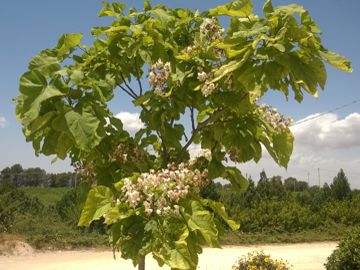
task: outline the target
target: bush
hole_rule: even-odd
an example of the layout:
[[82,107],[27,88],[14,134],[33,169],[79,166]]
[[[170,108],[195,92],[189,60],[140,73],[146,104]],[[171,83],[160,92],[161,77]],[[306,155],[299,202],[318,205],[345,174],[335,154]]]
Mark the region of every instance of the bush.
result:
[[61,218],[69,225],[76,226],[80,217],[81,212],[84,204],[86,200],[87,194],[90,189],[90,184],[83,182],[77,188],[69,190],[56,204],[56,209]]
[[327,262],[325,266],[327,270],[351,270],[360,269],[360,227],[357,228],[350,232],[339,244],[336,250],[328,257]]
[[42,211],[44,207],[38,199],[29,197],[22,191],[17,188],[13,185],[9,184],[0,184],[0,232],[9,232],[13,226],[14,220],[17,215],[21,215],[26,213],[32,215],[36,215]]
[[251,253],[250,254],[249,252],[247,256],[240,257],[237,262],[232,266],[232,270],[264,270],[262,269],[271,270],[290,270],[291,268],[288,264],[288,263],[282,260],[279,260],[270,258],[270,255],[267,255],[262,252],[258,252],[256,251]]

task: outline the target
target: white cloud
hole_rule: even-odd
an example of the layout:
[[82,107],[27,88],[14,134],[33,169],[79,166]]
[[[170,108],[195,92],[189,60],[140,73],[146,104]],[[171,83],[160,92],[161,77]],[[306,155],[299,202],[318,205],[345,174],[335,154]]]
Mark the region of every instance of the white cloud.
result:
[[144,127],[144,125],[142,121],[141,122],[139,113],[121,112],[114,116],[118,118],[122,121],[124,129],[128,131],[129,132],[135,132]]
[[[317,150],[324,149],[346,149],[360,146],[360,113],[353,113],[340,120],[336,114],[328,114],[313,120],[296,125],[291,128],[295,138],[295,145],[298,147],[316,148]],[[302,121],[318,115],[311,115],[301,121]]]
[[6,124],[6,122],[7,122],[5,117],[1,116],[0,117],[0,128],[4,128]]
[[[268,176],[279,175],[285,178],[291,176],[293,176],[301,180],[309,181],[310,185],[318,185],[319,181],[319,177],[318,172],[320,172],[320,180],[321,186],[325,182],[330,183],[341,167],[343,168],[353,188],[360,188],[360,153],[359,149],[360,143],[360,113],[353,113],[341,120],[336,114],[328,114],[307,122],[291,127],[293,133],[295,137],[294,148],[287,170],[278,166],[264,150],[263,157],[259,163],[249,162],[239,166],[244,174],[251,175],[254,180],[258,181],[261,170],[264,169]],[[302,120],[311,118],[317,115],[311,115]]]

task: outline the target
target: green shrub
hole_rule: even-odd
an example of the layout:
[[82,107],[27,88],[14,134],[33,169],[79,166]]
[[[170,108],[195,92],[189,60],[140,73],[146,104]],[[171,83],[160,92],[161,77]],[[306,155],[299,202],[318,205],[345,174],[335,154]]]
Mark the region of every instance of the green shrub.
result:
[[61,218],[69,225],[76,226],[80,217],[81,212],[84,204],[86,200],[87,194],[90,189],[90,184],[83,182],[76,188],[70,190],[62,196],[60,200],[56,204],[56,209]]
[[270,258],[270,255],[267,255],[262,252],[255,251],[255,252],[250,253],[249,252],[247,256],[244,256],[238,259],[236,263],[232,266],[232,270],[265,270],[263,269],[270,270],[290,270],[291,268],[288,264],[288,263],[282,260],[279,260]]
[[13,185],[7,184],[1,184],[0,187],[0,232],[9,232],[13,226],[14,220],[17,215],[25,214],[36,215],[42,211],[44,207],[38,199],[27,196],[23,191],[17,188]]
[[354,230],[347,234],[343,240],[341,240],[336,250],[328,257],[327,262],[325,266],[327,270],[355,270],[360,269],[360,227],[354,228]]

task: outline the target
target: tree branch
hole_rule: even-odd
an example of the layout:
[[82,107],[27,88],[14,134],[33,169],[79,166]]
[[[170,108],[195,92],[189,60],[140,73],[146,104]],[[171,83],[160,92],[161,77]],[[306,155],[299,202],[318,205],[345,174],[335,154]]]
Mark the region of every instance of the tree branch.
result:
[[192,107],[190,107],[191,117],[192,131],[193,133],[195,129],[194,112],[194,108]]
[[125,88],[121,85],[120,84],[116,85],[118,86],[126,93],[131,97],[134,99],[138,98],[137,97],[136,95],[132,94],[132,92],[130,92]]
[[120,75],[125,85],[132,94],[137,98],[138,96],[132,88],[127,84],[126,80],[121,72]]
[[135,59],[135,65],[137,74],[136,78],[138,82],[140,89],[140,97],[143,93],[143,90],[142,85],[140,80],[140,76],[139,69],[136,59],[136,56]]
[[184,145],[179,154],[178,159],[181,159],[184,153],[191,144],[193,141],[195,137],[203,127],[210,123],[210,122],[218,119],[225,110],[226,109],[221,109],[215,112],[205,120],[203,122],[199,123],[197,127],[194,129],[190,138],[185,145]]

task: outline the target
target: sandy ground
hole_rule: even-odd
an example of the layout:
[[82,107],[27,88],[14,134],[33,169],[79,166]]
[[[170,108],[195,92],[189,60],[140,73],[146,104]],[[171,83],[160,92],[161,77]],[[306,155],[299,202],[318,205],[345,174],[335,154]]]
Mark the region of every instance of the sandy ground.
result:
[[[229,270],[238,257],[254,250],[262,250],[275,258],[287,260],[292,265],[294,270],[317,270],[324,269],[323,265],[327,258],[335,248],[337,244],[333,242],[325,242],[321,243],[312,243],[281,245],[228,246],[221,249],[215,249],[205,248],[203,254],[200,255],[199,269],[204,270]],[[0,270],[86,270],[97,270],[101,269],[112,270],[131,270],[135,269],[130,261],[122,260],[120,257],[114,260],[111,251],[65,251],[45,252],[16,256],[0,256]],[[146,270],[160,269],[150,255],[146,259]],[[165,267],[161,269],[170,269]]]

